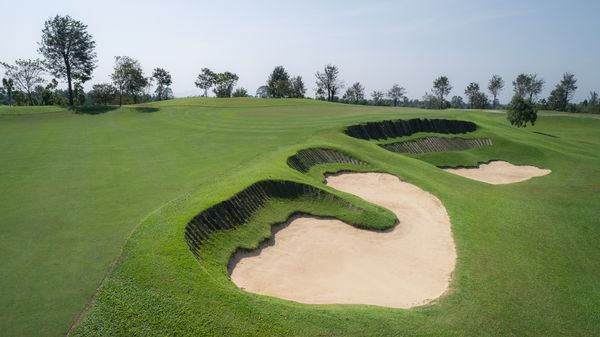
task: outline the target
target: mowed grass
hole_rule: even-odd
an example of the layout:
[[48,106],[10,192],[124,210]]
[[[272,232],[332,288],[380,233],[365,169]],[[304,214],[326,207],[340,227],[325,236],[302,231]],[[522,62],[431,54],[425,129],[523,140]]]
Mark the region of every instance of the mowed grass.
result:
[[[75,335],[341,335],[450,335],[552,335],[587,336],[600,334],[600,119],[542,115],[534,128],[511,128],[500,113],[416,110],[342,105],[303,100],[215,99],[180,99],[142,107],[126,107],[91,116],[54,108],[0,108],[0,230],[1,236],[0,329],[6,336],[54,336],[66,333],[108,272],[107,277]],[[297,211],[334,216],[350,221],[361,218],[331,204],[322,205],[306,200],[274,202],[237,230],[216,234],[203,251],[200,263],[193,257],[182,238],[186,221],[210,205],[227,198],[258,180],[275,178],[300,181],[322,187],[322,172],[354,167],[346,165],[319,165],[305,175],[290,169],[284,162],[299,149],[318,146],[335,147],[371,164],[373,170],[390,172],[439,196],[450,213],[459,258],[450,293],[435,304],[411,310],[391,309],[357,305],[305,305],[242,292],[227,279],[227,260],[236,247],[252,247],[269,234],[269,226]],[[473,120],[480,128],[467,137],[492,137],[495,146],[459,152],[401,155],[379,148],[376,143],[350,138],[341,132],[344,127],[357,122],[414,117]],[[514,185],[492,186],[445,173],[434,165],[471,165],[493,159],[550,168],[550,175]],[[359,205],[369,207],[358,199],[345,196]]]

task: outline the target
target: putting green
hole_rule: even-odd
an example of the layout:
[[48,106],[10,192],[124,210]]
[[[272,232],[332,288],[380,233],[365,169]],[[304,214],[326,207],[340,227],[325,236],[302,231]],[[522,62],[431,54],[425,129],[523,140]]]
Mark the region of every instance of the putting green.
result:
[[[600,119],[543,114],[534,128],[517,129],[508,125],[503,114],[474,111],[431,111],[343,105],[304,100],[214,99],[181,99],[150,105],[146,108],[127,107],[95,115],[80,115],[54,108],[0,108],[1,174],[0,183],[1,263],[3,276],[0,280],[0,328],[6,335],[35,336],[64,334],[96,292],[92,305],[73,335],[384,335],[518,335],[525,336],[554,335],[587,336],[600,334],[597,314],[600,310],[600,224],[598,183],[600,179]],[[323,172],[344,170],[388,172],[437,196],[444,204],[451,218],[458,258],[449,294],[432,305],[406,310],[353,305],[315,305],[301,304],[241,291],[228,278],[227,263],[237,247],[252,249],[271,234],[270,224],[282,222],[298,211],[321,216],[330,216],[365,227],[382,228],[393,223],[393,215],[351,195],[333,190],[323,184]],[[356,206],[348,209],[333,201],[316,202],[311,198],[271,198],[244,225],[211,234],[196,259],[185,240],[185,228],[193,217],[261,180],[293,181],[322,189]],[[474,122],[478,129],[457,137],[477,139],[489,138],[493,145],[459,151],[401,155],[382,148],[379,144],[429,137],[456,137],[425,131],[383,141],[352,138],[344,132],[348,126],[366,122],[412,118],[453,119]],[[472,166],[494,159],[552,169],[553,174],[510,185],[487,185],[444,172],[437,166]],[[370,166],[342,163],[315,164],[306,174],[288,166],[287,159],[308,148],[333,149]]]

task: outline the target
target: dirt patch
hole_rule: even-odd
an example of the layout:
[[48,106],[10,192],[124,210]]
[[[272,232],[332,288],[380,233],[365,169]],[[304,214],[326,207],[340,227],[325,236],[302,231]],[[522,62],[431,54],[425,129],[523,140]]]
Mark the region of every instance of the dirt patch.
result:
[[328,185],[339,190],[354,194],[366,200],[387,208],[396,214],[400,223],[390,231],[378,232],[358,229],[335,219],[324,219],[304,216],[293,219],[277,230],[272,241],[255,251],[238,253],[233,259],[231,278],[235,284],[247,291],[310,304],[368,304],[388,307],[407,308],[424,304],[442,295],[448,288],[449,280],[455,265],[456,255],[448,214],[439,199],[415,186],[401,181],[396,176],[380,173],[345,173],[327,178]]
[[514,165],[505,161],[493,161],[486,164],[482,164],[477,167],[471,168],[447,168],[445,171],[468,178],[492,184],[506,184],[519,182],[528,180],[534,177],[543,176],[551,173],[551,169],[542,169],[532,166],[528,166]]

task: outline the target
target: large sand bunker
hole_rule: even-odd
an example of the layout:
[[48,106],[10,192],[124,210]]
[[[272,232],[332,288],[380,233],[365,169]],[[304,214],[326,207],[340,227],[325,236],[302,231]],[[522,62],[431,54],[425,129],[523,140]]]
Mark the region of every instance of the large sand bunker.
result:
[[395,176],[378,173],[349,173],[328,177],[327,184],[337,189],[354,194],[366,200],[387,208],[395,213],[401,223],[384,233],[358,229],[338,220],[309,217],[298,217],[279,227],[269,243],[255,252],[239,252],[234,257],[231,278],[236,285],[247,291],[311,304],[367,304],[391,307],[408,308],[426,303],[440,296],[447,290],[450,277],[455,265],[456,255],[448,214],[439,199],[415,186],[401,181]]
[[493,161],[487,164],[482,164],[474,168],[453,168],[445,169],[445,171],[472,179],[492,184],[506,184],[524,181],[534,177],[543,176],[551,173],[551,169],[542,169],[532,166],[519,166],[503,161]]

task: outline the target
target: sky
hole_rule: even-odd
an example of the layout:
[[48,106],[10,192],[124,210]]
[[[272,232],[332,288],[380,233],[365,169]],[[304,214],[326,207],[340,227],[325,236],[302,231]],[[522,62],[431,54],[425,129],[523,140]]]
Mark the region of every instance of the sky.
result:
[[85,23],[97,44],[98,66],[86,88],[95,83],[109,82],[115,56],[125,55],[139,59],[148,77],[154,67],[164,67],[174,76],[172,88],[176,98],[201,94],[194,82],[201,68],[207,67],[215,71],[231,71],[240,75],[238,86],[245,87],[252,94],[263,84],[274,67],[282,64],[292,76],[302,75],[309,95],[314,97],[315,73],[329,63],[337,65],[346,87],[359,80],[368,92],[386,90],[396,82],[406,88],[408,97],[420,99],[431,88],[433,80],[440,75],[448,76],[453,87],[451,94],[464,96],[464,88],[471,82],[478,82],[484,89],[493,73],[502,76],[507,84],[500,98],[501,102],[509,102],[512,92],[512,80],[520,73],[536,73],[547,81],[542,96],[546,97],[565,72],[574,73],[579,81],[575,101],[586,99],[591,90],[600,91],[600,0],[545,1],[528,0],[482,1],[460,0],[438,1],[325,1],[226,1],[157,0],[136,1],[33,0],[7,2],[1,6],[0,33],[0,61],[11,62],[18,58],[38,58],[37,50],[44,21],[57,14],[68,15]]

